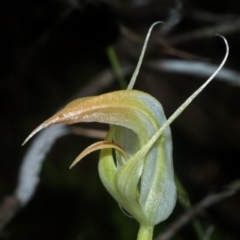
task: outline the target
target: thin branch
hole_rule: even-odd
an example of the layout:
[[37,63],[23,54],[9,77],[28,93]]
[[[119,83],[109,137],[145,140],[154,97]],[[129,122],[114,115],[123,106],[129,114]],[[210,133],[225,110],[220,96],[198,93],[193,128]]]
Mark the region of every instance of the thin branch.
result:
[[23,158],[19,173],[18,184],[14,194],[20,201],[23,206],[28,203],[34,193],[39,181],[39,174],[41,170],[43,162],[47,154],[57,139],[69,133],[67,126],[62,124],[60,125],[55,125],[55,126],[45,130],[40,133],[37,138],[35,138],[31,145],[29,149]]
[[[101,72],[90,81],[89,84],[88,84],[76,93],[73,98],[74,99],[87,96],[92,96],[104,91],[112,84],[114,83],[115,79],[115,77],[111,69],[106,69]],[[126,76],[131,73],[134,68],[132,68],[134,67],[129,65],[122,68],[122,72],[123,76]]]
[[238,15],[228,14],[218,14],[211,12],[195,10],[192,10],[184,13],[188,16],[195,20],[202,22],[211,23],[217,23],[215,24],[230,22],[234,22],[239,19],[239,17]]
[[32,197],[37,187],[39,180],[39,174],[41,170],[44,159],[47,154],[56,140],[69,132],[65,125],[57,125],[52,128],[47,129],[40,133],[37,138],[35,138],[30,147],[23,158],[19,173],[18,181],[17,186],[12,196],[6,197],[0,205],[0,232],[3,228],[7,224],[20,208],[26,205]]
[[222,192],[218,193],[211,194],[207,196],[190,210],[184,213],[175,221],[161,234],[154,239],[157,240],[166,240],[170,239],[185,225],[190,222],[193,218],[199,214],[205,209],[235,194],[236,192],[240,190],[240,180],[238,180],[230,184],[225,187],[226,190]]
[[[52,146],[56,141],[59,138],[71,132],[69,128],[65,125],[56,125],[46,129],[40,133],[36,137],[30,146],[23,158],[21,166],[19,171],[19,175],[16,189],[12,195],[4,198],[0,205],[0,233],[6,225],[15,215],[19,209],[27,204],[31,199],[38,185],[40,172],[47,153],[49,152]],[[86,86],[77,93],[77,96],[82,96],[94,95],[102,91],[108,87],[114,82],[114,77],[110,70],[108,70],[101,73],[96,77]]]
[[[162,38],[157,38],[153,36],[153,38],[151,42],[153,42],[162,48],[160,50],[164,53],[168,54],[172,56],[179,57],[186,59],[193,59],[204,60],[204,58],[200,57],[190,53],[179,50],[171,46],[170,45],[167,40],[166,40]],[[133,41],[142,44],[144,41],[144,37],[139,34],[138,34],[124,26],[121,26],[121,33]]]
[[0,206],[0,232],[1,232],[5,225],[13,218],[16,213],[22,206],[22,205],[19,199],[18,199],[14,196],[6,196],[3,200]]
[[[178,200],[184,208],[187,211],[192,209],[192,205],[191,203],[187,192],[178,178],[176,174],[175,175],[175,183],[177,188],[177,192]],[[198,239],[203,240],[204,234],[204,230],[199,219],[195,218],[192,222],[192,225],[198,237]]]
[[77,135],[84,136],[92,138],[103,139],[106,137],[107,133],[107,131],[94,129],[90,129],[78,127],[74,127],[70,126],[70,133]]
[[209,27],[197,30],[182,34],[176,35],[172,37],[167,39],[167,40],[170,45],[176,45],[189,42],[190,41],[202,39],[207,38],[213,38],[217,32],[218,34],[225,35],[234,32],[239,32],[240,30],[240,19],[239,19],[234,22],[229,22],[222,24],[217,25],[212,27]]
[[[145,63],[146,66],[157,71],[162,71],[167,72],[184,74],[193,75],[199,77],[203,77],[205,78],[209,76],[215,71],[218,66],[214,64],[197,61],[179,60],[164,60],[160,61],[149,61]],[[216,80],[220,80],[236,86],[240,86],[240,73],[231,69],[224,67],[218,74],[215,78]]]

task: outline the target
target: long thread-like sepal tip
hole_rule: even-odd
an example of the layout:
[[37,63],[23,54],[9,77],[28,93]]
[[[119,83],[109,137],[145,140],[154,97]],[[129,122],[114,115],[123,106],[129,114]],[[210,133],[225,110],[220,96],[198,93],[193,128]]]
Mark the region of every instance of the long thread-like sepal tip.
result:
[[163,23],[165,22],[158,21],[154,23],[153,23],[150,28],[148,32],[143,46],[142,51],[139,58],[137,65],[132,77],[128,86],[127,89],[132,89],[134,85],[142,63],[143,59],[146,49],[150,36],[151,32],[155,25],[162,23]]
[[226,38],[219,34],[215,34],[220,37],[224,40],[224,41],[226,48],[226,52],[224,58],[219,66],[211,76],[206,80],[204,84],[203,84],[188,98],[187,99],[168,119],[161,127],[141,150],[143,152],[147,153],[151,148],[156,141],[161,136],[163,132],[186,108],[198,95],[212,80],[218,73],[221,70],[225,63],[228,57],[229,53],[229,46],[227,41]]
[[41,125],[34,130],[24,141],[22,144],[22,146],[26,144],[29,140],[30,139],[38,132],[44,128],[45,126],[42,125],[44,124]]

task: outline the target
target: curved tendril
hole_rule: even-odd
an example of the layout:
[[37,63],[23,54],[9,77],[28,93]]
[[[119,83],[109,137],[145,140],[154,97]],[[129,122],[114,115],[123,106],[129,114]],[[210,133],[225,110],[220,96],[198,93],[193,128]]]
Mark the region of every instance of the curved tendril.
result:
[[156,21],[158,22],[153,23],[150,28],[148,32],[143,46],[142,51],[140,56],[135,70],[133,74],[129,84],[127,88],[131,90],[132,89],[134,85],[142,63],[143,59],[146,49],[150,36],[151,32],[155,25],[159,24],[160,23],[164,23],[160,21]]
[[162,126],[153,136],[143,147],[139,152],[146,155],[156,141],[161,135],[168,126],[182,113],[185,109],[197,96],[211,81],[218,73],[221,70],[225,63],[228,57],[229,53],[229,48],[227,40],[221,35],[217,34],[216,35],[220,37],[224,40],[224,42],[226,47],[226,51],[225,56],[221,63],[215,72],[210,76],[208,80],[206,80],[204,84],[197,89],[184,103],[176,110]]

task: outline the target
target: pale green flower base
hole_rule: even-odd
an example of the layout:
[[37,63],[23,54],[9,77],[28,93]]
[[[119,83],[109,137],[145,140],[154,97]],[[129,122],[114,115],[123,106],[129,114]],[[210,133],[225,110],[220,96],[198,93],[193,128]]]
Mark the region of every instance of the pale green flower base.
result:
[[153,227],[146,226],[140,225],[140,228],[138,233],[137,240],[152,240],[153,234]]

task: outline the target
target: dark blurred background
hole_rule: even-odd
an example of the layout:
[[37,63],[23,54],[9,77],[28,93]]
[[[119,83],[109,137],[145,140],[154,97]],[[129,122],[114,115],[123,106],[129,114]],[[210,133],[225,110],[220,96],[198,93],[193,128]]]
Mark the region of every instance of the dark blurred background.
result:
[[[230,55],[225,67],[235,71],[239,70],[240,38],[240,1],[234,0],[223,1],[155,0],[118,0],[114,1],[86,0],[42,0],[28,1],[2,0],[0,4],[0,39],[1,119],[0,130],[1,134],[0,187],[0,200],[12,194],[17,185],[19,168],[23,157],[31,144],[21,147],[21,143],[32,130],[61,107],[80,93],[84,94],[84,86],[93,87],[94,94],[120,89],[119,83],[115,78],[104,87],[97,82],[101,80],[99,74],[106,70],[111,71],[111,66],[107,51],[110,46],[114,47],[126,79],[130,79],[133,68],[136,64],[148,29],[153,22],[161,20],[167,23],[154,29],[135,88],[149,92],[162,103],[167,117],[195,90],[212,74],[207,71],[193,71],[188,74],[183,71],[176,73],[155,67],[154,63],[166,60],[177,60],[186,61],[194,61],[208,65],[219,65],[225,55],[225,47],[221,38],[214,36],[218,32],[226,37],[230,46]],[[108,239],[125,240],[136,239],[138,225],[133,219],[126,217],[101,184],[97,170],[98,152],[90,155],[70,171],[69,166],[79,152],[97,139],[71,134],[57,140],[44,162],[40,177],[40,182],[32,199],[25,207],[21,209],[0,234],[0,240],[61,239],[75,240],[94,239]],[[222,191],[223,186],[239,178],[240,120],[240,75],[236,75],[234,79],[226,77],[221,80],[215,79],[172,125],[174,166],[177,174],[186,189],[193,204],[197,203],[209,193]],[[228,198],[201,212],[198,218],[205,229],[214,228],[211,237],[205,239],[240,239],[240,193]],[[170,218],[156,227],[155,237],[161,232],[185,210],[178,203]],[[174,239],[198,239],[191,225],[190,223],[175,235]],[[107,126],[85,125],[89,128],[107,129]]]

